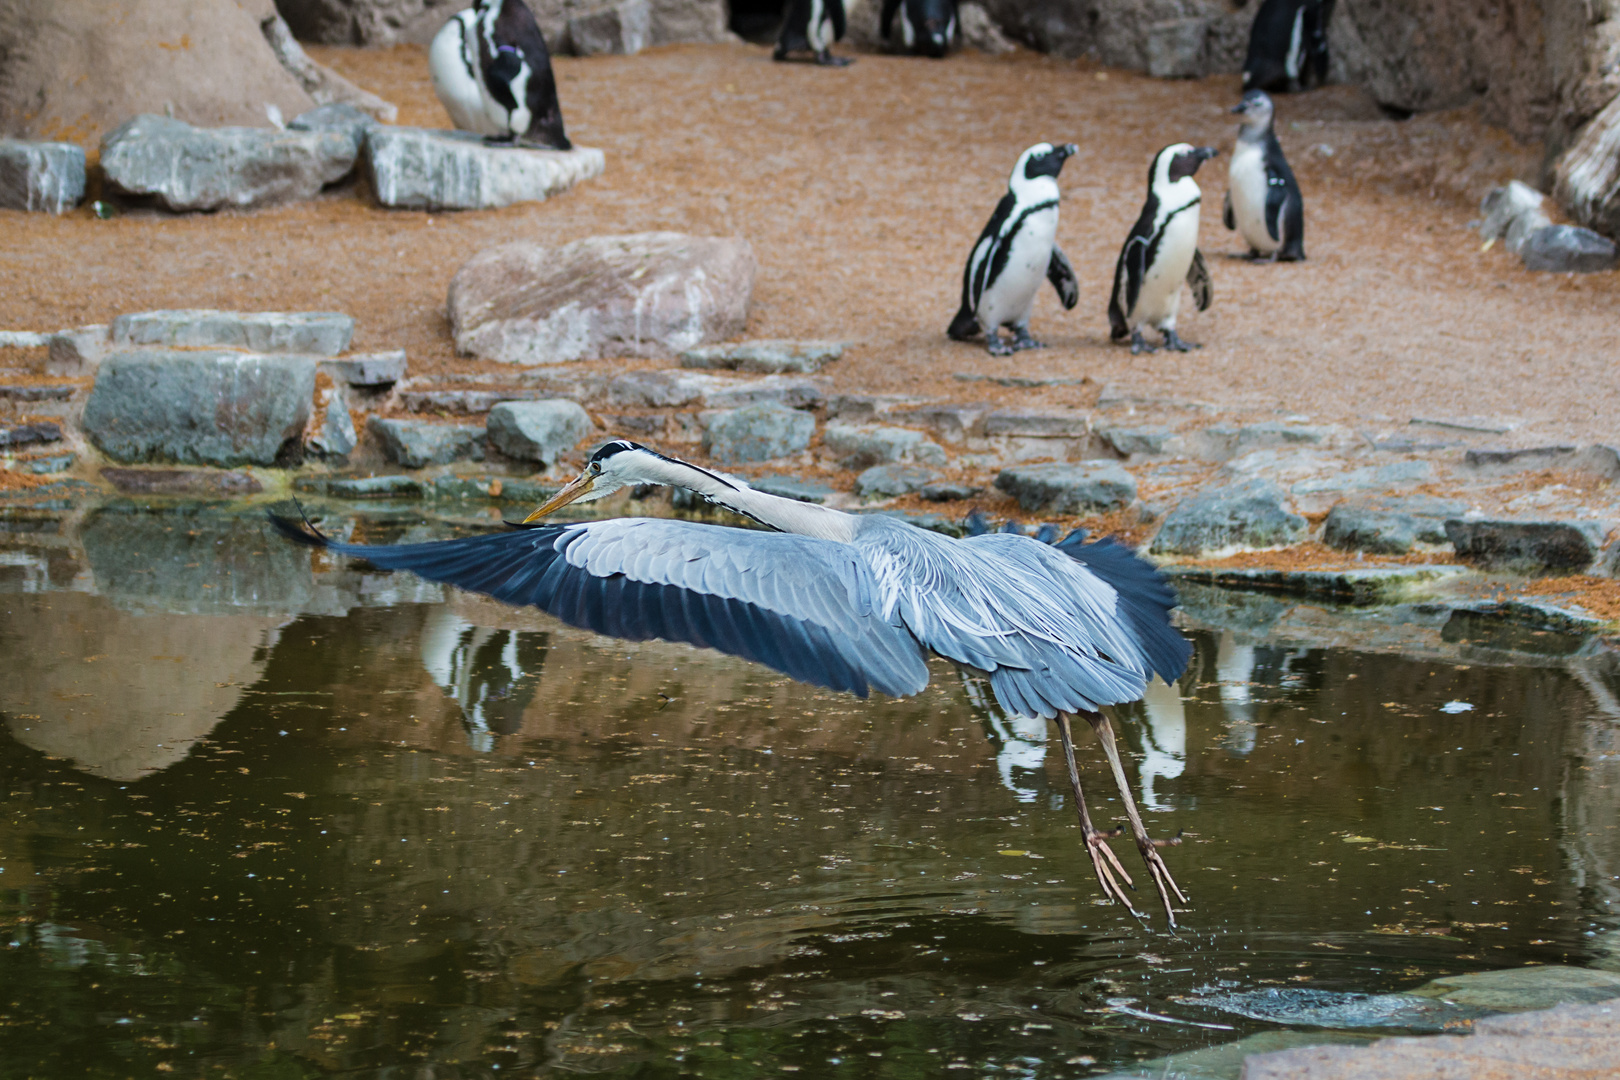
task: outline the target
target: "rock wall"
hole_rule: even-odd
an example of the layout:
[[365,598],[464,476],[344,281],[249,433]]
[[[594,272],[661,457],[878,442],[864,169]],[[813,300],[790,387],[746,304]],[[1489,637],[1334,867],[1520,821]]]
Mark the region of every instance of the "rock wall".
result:
[[[470,4],[470,0],[275,0],[276,6],[298,39],[308,42],[344,45],[385,46],[403,42],[427,43],[450,16]],[[650,26],[647,43],[653,45],[677,42],[710,42],[728,40],[726,0],[649,0]],[[527,0],[553,51],[568,53],[567,20],[617,6],[609,0]]]
[[1040,51],[1068,57],[1085,56],[1105,64],[1147,71],[1164,67],[1166,52],[1174,52],[1189,69],[1163,72],[1170,75],[1194,75],[1237,71],[1241,66],[1254,7],[1230,0],[990,0],[984,5],[1010,36]]

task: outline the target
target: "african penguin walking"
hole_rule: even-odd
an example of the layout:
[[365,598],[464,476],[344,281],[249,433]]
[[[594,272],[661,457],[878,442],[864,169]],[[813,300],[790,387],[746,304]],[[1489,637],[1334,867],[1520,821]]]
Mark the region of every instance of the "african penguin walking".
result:
[[1303,244],[1304,220],[1302,196],[1273,129],[1273,102],[1263,90],[1250,90],[1232,111],[1243,117],[1230,166],[1222,220],[1228,230],[1238,230],[1251,247],[1251,257],[1269,256],[1275,261],[1292,261],[1305,259]]
[[830,51],[831,43],[843,39],[846,29],[846,15],[842,0],[790,0],[773,58],[778,61],[785,61],[791,53],[807,51],[813,53],[815,62],[825,66],[846,66],[853,62],[848,58],[834,56]]
[[557,150],[572,149],[564,128],[549,51],[533,15],[524,0],[477,0],[473,7],[454,15],[434,38],[428,55],[436,92],[457,128],[484,135],[490,143],[514,144],[524,140]]
[[1184,352],[1196,346],[1182,340],[1174,331],[1183,280],[1190,286],[1198,310],[1207,310],[1213,294],[1207,267],[1198,246],[1200,189],[1193,177],[1202,162],[1218,155],[1216,149],[1179,143],[1161,149],[1150,167],[1148,196],[1140,216],[1124,244],[1117,263],[1109,310],[1112,340],[1130,339],[1133,354],[1154,349],[1143,340],[1140,326],[1144,323],[1160,330],[1165,348]]
[[1312,75],[1317,86],[1325,83],[1328,74],[1329,58],[1327,33],[1336,0],[1264,0],[1257,12],[1251,30],[1241,83],[1244,90],[1259,89],[1271,92],[1298,92]]
[[895,15],[900,14],[901,41],[905,51],[933,58],[942,58],[946,56],[955,36],[957,20],[957,0],[884,0],[880,18],[881,38],[886,42],[892,42],[892,28]]
[[[1012,171],[1007,190],[973,248],[963,273],[962,304],[947,331],[952,340],[966,340],[983,330],[991,355],[1007,355],[1019,350],[1044,346],[1030,336],[1028,327],[1036,295],[1043,277],[1051,281],[1066,309],[1072,309],[1078,301],[1078,283],[1070,263],[1055,243],[1060,197],[1057,178],[1066,159],[1078,151],[1076,145],[1039,143],[1024,151]],[[1005,325],[1016,335],[1011,343],[1003,341],[998,330]]]

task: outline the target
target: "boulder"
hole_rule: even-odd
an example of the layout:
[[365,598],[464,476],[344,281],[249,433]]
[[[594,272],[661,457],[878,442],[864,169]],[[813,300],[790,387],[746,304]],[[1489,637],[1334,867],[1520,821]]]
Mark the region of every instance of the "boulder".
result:
[[271,465],[295,456],[311,413],[316,363],[309,357],[214,351],[142,350],[112,354],[101,364],[83,415],[84,431],[106,456],[125,463],[156,461],[229,467],[251,464]]
[[357,156],[348,135],[335,130],[293,131],[240,127],[202,128],[162,116],[143,113],[102,138],[100,164],[111,189],[136,196],[153,196],[161,206],[174,211],[215,210],[223,207],[254,208],[308,199],[351,172]]
[[60,425],[56,421],[37,420],[22,422],[0,422],[0,450],[9,450],[13,448],[49,442],[61,441],[62,433]]
[[998,489],[1017,498],[1021,509],[1028,513],[1077,514],[1104,512],[1128,506],[1137,499],[1137,486],[1132,476],[1117,462],[1103,461],[1074,464],[1056,463],[1020,466],[1002,470],[994,482]]
[[1488,242],[1502,239],[1505,247],[1512,253],[1518,254],[1531,233],[1552,223],[1542,208],[1546,198],[1539,192],[1518,180],[1512,180],[1506,185],[1492,189],[1482,200],[1481,211],[1484,216],[1479,228],[1482,239]]
[[[984,407],[979,405],[933,404],[914,407],[901,407],[890,410],[890,415],[896,420],[907,425],[923,427],[945,443],[962,444],[970,437],[983,434]],[[844,409],[838,415],[848,415],[852,419],[863,418],[858,409]],[[867,418],[875,415],[876,409],[865,412]],[[833,415],[833,407],[829,405],[829,417]]]
[[1497,520],[1471,520],[1452,518],[1445,522],[1444,528],[1457,556],[1487,569],[1537,573],[1580,573],[1589,569],[1600,554],[1607,529],[1603,523],[1589,520],[1550,521]]
[[352,386],[368,388],[389,386],[404,378],[408,368],[406,350],[400,349],[385,352],[363,353],[320,361],[320,368],[335,380]]
[[841,468],[863,470],[874,465],[906,461],[929,465],[942,466],[947,462],[944,450],[921,432],[905,428],[831,423],[826,426],[823,435],[823,446],[835,456]]
[[1185,499],[1168,514],[1150,549],[1156,554],[1196,556],[1225,549],[1281,546],[1301,542],[1307,533],[1308,521],[1287,509],[1285,492],[1274,482],[1263,478],[1253,478],[1230,485],[1204,491]]
[[739,238],[703,238],[674,233],[645,233],[622,236],[594,237],[553,248],[530,241],[508,243],[479,252],[456,272],[449,289],[449,310],[457,351],[482,359],[533,365],[620,356],[664,357],[740,333],[745,327],[757,265],[749,243]]
[[767,461],[799,452],[807,448],[815,430],[815,420],[811,415],[769,401],[736,409],[707,414],[704,418],[703,448],[716,463],[735,464]]
[[601,150],[576,146],[569,152],[520,146],[490,146],[479,136],[469,132],[403,127],[379,127],[368,130],[364,158],[371,189],[379,204],[388,207],[425,210],[494,208],[527,201],[542,201],[603,173],[606,160]]
[[579,404],[566,400],[547,400],[499,403],[489,410],[487,427],[490,444],[509,457],[550,466],[590,433],[594,426],[588,413]]
[[307,355],[333,357],[347,349],[355,325],[352,317],[338,312],[236,312],[205,309],[142,311],[118,316],[110,326],[110,343],[115,348],[154,346],[168,348],[229,348],[264,353]]
[[1345,501],[1333,506],[1325,522],[1322,540],[1325,545],[1342,550],[1356,550],[1374,554],[1404,554],[1410,552],[1416,543],[1440,544],[1448,542],[1444,522],[1465,512],[1466,504],[1459,500],[1446,500],[1418,496],[1406,499]]
[[903,464],[873,465],[859,474],[856,479],[854,489],[856,495],[863,498],[889,498],[919,491],[940,477],[936,470],[924,466]]
[[444,424],[413,420],[371,417],[367,427],[375,433],[388,460],[408,468],[420,468],[466,460],[483,460],[486,431],[482,426],[462,424]]
[[726,369],[758,374],[781,374],[785,373],[814,374],[826,363],[840,359],[845,347],[842,343],[826,341],[757,340],[731,344],[703,346],[681,352],[678,357],[682,367],[693,369]]
[[1144,426],[1140,427],[1110,427],[1098,429],[1098,434],[1107,445],[1123,456],[1165,454],[1168,443],[1176,435],[1170,428],[1162,426]]
[[1614,242],[1590,229],[1579,226],[1549,225],[1529,234],[1519,251],[1524,267],[1531,271],[1591,273],[1613,270],[1620,261],[1620,252]]
[[[289,27],[278,14],[269,14],[260,18],[261,33],[279,62],[320,107],[314,112],[322,123],[334,117],[343,117],[343,123],[348,123],[346,113],[352,112],[375,122],[393,123],[397,117],[398,107],[355,85],[334,71],[313,61],[294,38]],[[298,118],[306,121],[312,114],[305,113]],[[296,121],[288,127],[298,128]],[[301,130],[314,130],[312,126]]]
[[344,102],[323,105],[297,117],[287,124],[288,130],[309,132],[332,131],[340,133],[348,137],[358,160],[364,149],[369,132],[380,125],[374,117],[353,105]]
[[57,142],[34,142],[0,138],[0,209],[45,212],[59,214],[74,208],[84,198],[86,178],[86,155],[82,148],[74,144]]
[[309,449],[320,457],[343,460],[357,447],[358,433],[349,410],[345,386],[339,384],[319,392],[322,399],[321,408],[314,431],[307,443]]
[[570,17],[567,22],[567,35],[572,51],[581,56],[604,54],[631,55],[639,52],[650,43],[652,16],[649,0],[620,0],[604,7]]

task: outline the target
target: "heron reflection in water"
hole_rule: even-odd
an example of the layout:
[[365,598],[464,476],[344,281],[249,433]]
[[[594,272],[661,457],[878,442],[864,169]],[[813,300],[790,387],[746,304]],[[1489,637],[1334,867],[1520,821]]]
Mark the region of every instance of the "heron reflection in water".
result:
[[[1176,597],[1155,568],[1122,545],[1107,540],[1086,544],[1078,531],[1054,544],[1007,532],[953,539],[882,515],[855,515],[754,490],[742,481],[663,455],[634,442],[614,439],[593,453],[584,471],[513,530],[433,543],[374,546],[337,543],[288,519],[271,518],[285,536],[517,604],[537,606],[571,625],[629,640],[656,638],[686,642],[756,661],[805,682],[865,696],[873,689],[895,697],[918,693],[928,684],[930,652],[983,674],[1006,714],[1058,722],[1086,850],[1103,891],[1135,913],[1122,885],[1132,881],[1106,842],[1119,831],[1097,829],[1088,813],[1074,756],[1070,717],[1081,716],[1092,726],[1106,756],[1136,843],[1172,927],[1176,923],[1171,899],[1186,902],[1141,820],[1119,754],[1108,706],[1139,700],[1154,675],[1171,683],[1185,668],[1192,648],[1168,619]],[[627,518],[556,524],[536,523],[569,503],[591,501],[632,485],[672,485],[757,521],[771,532],[680,520]]]
[[476,626],[442,607],[435,607],[424,625],[419,649],[423,666],[435,683],[459,705],[468,731],[469,746],[480,753],[492,750],[496,737],[515,733],[521,729],[523,713],[536,694],[549,646],[548,633]]

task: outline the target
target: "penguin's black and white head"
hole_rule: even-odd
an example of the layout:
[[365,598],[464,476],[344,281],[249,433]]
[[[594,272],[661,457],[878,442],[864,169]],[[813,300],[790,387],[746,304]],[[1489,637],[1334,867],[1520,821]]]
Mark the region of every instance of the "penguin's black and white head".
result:
[[1197,185],[1191,180],[1203,162],[1217,156],[1218,150],[1211,147],[1195,147],[1183,142],[1164,147],[1156,156],[1150,170],[1150,190],[1162,193],[1172,186],[1184,182],[1191,183],[1195,190]]
[[[1038,188],[1047,187],[1055,190],[1057,177],[1061,171],[1064,161],[1078,151],[1078,147],[1073,144],[1054,145],[1042,142],[1030,147],[1020,156],[1009,179],[1009,189],[1020,199],[1036,194]],[[1047,192],[1042,192],[1043,197],[1056,197]]]
[[1272,128],[1274,117],[1274,106],[1270,97],[1263,90],[1256,89],[1246,92],[1240,104],[1230,111],[1242,117],[1240,130],[1242,137],[1256,138],[1261,136]]

